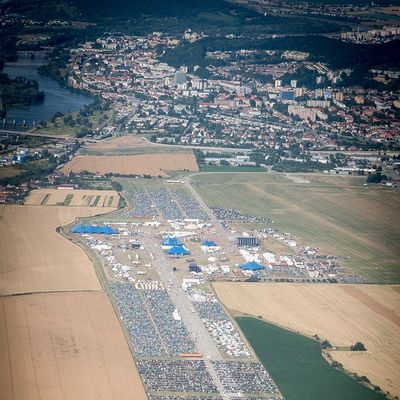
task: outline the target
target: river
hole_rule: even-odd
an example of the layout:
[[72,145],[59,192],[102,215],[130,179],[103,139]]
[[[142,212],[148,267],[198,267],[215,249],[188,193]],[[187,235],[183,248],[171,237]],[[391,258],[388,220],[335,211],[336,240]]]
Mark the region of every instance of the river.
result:
[[10,107],[7,111],[6,117],[8,121],[13,120],[20,122],[24,120],[30,125],[33,121],[38,122],[42,120],[47,120],[58,111],[64,113],[78,110],[93,101],[91,97],[73,92],[67,88],[60,86],[58,82],[47,76],[38,75],[37,68],[45,62],[44,58],[33,59],[20,57],[16,63],[6,63],[3,72],[8,74],[10,78],[14,78],[18,76],[23,76],[29,79],[37,80],[39,85],[39,89],[45,93],[45,97],[43,103],[34,104],[27,108]]

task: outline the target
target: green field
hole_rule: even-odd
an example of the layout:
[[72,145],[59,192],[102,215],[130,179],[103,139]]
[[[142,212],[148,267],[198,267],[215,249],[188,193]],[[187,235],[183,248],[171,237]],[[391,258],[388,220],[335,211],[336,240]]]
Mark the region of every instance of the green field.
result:
[[[36,132],[44,135],[65,136],[75,136],[77,132],[86,126],[84,125],[75,124],[74,127],[64,123],[64,117],[70,115],[75,121],[80,113],[78,112],[71,112],[73,113],[66,114],[61,117],[56,118],[54,123],[48,121],[46,127],[39,130]],[[88,116],[88,120],[91,125],[90,130],[94,130],[101,125],[104,124],[103,116],[107,118],[111,117],[112,110],[107,110],[103,114],[99,111],[95,111],[93,114]]]
[[236,319],[241,329],[254,349],[257,355],[275,381],[286,400],[382,400],[386,397],[358,383],[343,372],[336,370],[325,361],[321,354],[320,344],[316,341],[278,327],[255,318],[247,317],[237,317]]
[[[388,188],[380,186],[364,186],[365,178],[359,177],[341,177],[313,174],[308,174],[309,184],[294,182],[283,174],[257,173],[210,173],[196,175],[191,179],[201,183],[196,189],[208,205],[235,208],[248,213],[268,216],[275,221],[271,226],[283,232],[289,232],[297,236],[300,244],[319,247],[322,254],[331,254],[350,258],[341,262],[357,272],[363,274],[372,282],[400,282],[400,268],[399,264],[400,250],[398,243],[400,243],[400,195]],[[298,175],[293,175],[297,179]]]
[[242,166],[230,166],[210,165],[200,165],[200,170],[204,172],[266,172],[266,170],[264,167],[248,166],[250,167]]

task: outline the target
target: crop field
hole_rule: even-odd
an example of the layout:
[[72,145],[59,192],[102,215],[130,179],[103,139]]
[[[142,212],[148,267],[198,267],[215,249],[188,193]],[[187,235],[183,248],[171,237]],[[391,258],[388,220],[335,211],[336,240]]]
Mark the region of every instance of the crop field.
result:
[[16,176],[22,172],[22,170],[14,167],[0,167],[0,179],[5,178]]
[[400,195],[383,186],[364,186],[365,178],[351,177],[339,177],[320,175],[307,175],[307,180],[296,175],[288,177],[283,174],[242,173],[238,174],[221,173],[217,174],[197,174],[192,180],[200,183],[196,189],[208,205],[214,206],[235,208],[248,213],[267,216],[274,220],[273,227],[283,232],[289,232],[298,237],[299,244],[319,247],[322,254],[332,254],[348,258],[343,264],[364,275],[372,282],[400,283],[400,273],[399,266],[400,248],[398,244],[400,240]]
[[137,175],[168,176],[168,171],[197,171],[198,167],[194,155],[190,154],[178,153],[180,154],[149,154],[135,155],[113,156],[76,156],[61,169],[64,174],[69,174],[71,171],[77,173],[85,170],[94,173],[104,174],[111,173],[125,175]]
[[85,155],[124,155],[128,154],[132,155],[137,154],[157,154],[166,153],[164,154],[179,153],[192,154],[192,150],[183,147],[170,145],[161,145],[149,142],[143,139],[143,137],[136,135],[126,135],[122,136],[114,137],[102,140],[95,143],[90,143],[80,150],[80,154]]
[[287,400],[307,400],[311,399],[326,400],[384,400],[385,396],[363,386],[344,373],[329,366],[322,356],[320,346],[316,341],[278,327],[255,318],[245,317],[238,317],[237,322],[254,349],[256,353],[267,369]]
[[78,292],[36,294],[21,296],[0,297],[0,377],[0,399],[5,400],[37,400],[42,399],[65,400],[95,400],[99,399],[122,400],[145,400],[146,396],[118,319],[105,292],[100,291],[87,293]]
[[123,399],[144,400],[146,395],[120,324],[106,292],[102,289],[93,265],[83,249],[57,233],[56,228],[72,222],[78,217],[86,217],[110,211],[111,208],[83,207],[36,206],[24,205],[20,206],[3,206],[0,210],[0,366],[0,398],[6,400],[45,399],[76,400],[84,398],[90,400],[101,398],[115,400]]
[[0,211],[0,230],[1,234],[0,247],[0,273],[0,295],[43,291],[88,290],[99,290],[100,286],[91,262],[83,250],[56,232],[56,227],[73,222],[78,216],[85,217],[103,213],[110,210],[102,208],[59,207],[55,206],[48,207],[26,206],[4,206]]
[[95,207],[117,209],[120,197],[116,191],[96,190],[77,190],[39,189],[37,190],[33,190],[25,201],[25,205],[48,206],[59,206],[82,207]]
[[[400,366],[400,313],[398,307],[400,300],[400,286],[378,285],[287,284],[247,283],[214,283],[213,286],[220,300],[236,315],[242,314],[260,316],[267,321],[290,330],[309,336],[317,335],[322,340],[326,339],[338,349],[330,351],[332,358],[342,364],[346,370],[368,377],[373,384],[394,395],[400,396],[400,382],[397,377]],[[350,352],[349,347],[359,341],[367,348],[367,352]]]

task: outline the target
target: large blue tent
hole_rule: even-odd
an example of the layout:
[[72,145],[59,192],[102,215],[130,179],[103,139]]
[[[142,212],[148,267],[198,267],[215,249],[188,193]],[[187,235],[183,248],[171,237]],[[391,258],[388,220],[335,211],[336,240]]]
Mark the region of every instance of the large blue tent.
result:
[[162,241],[162,245],[167,246],[183,246],[183,244],[175,237],[167,237],[166,239]]
[[266,267],[254,261],[251,262],[248,262],[240,265],[240,269],[244,270],[248,270],[253,271],[262,270]]
[[84,233],[95,234],[117,234],[118,232],[119,231],[115,230],[109,226],[100,226],[84,225],[80,224],[73,227],[70,231],[70,232],[75,233],[86,234]]
[[204,246],[211,247],[215,247],[218,245],[215,242],[206,240],[201,244]]
[[174,246],[164,252],[167,254],[172,255],[188,255],[191,253],[182,246]]

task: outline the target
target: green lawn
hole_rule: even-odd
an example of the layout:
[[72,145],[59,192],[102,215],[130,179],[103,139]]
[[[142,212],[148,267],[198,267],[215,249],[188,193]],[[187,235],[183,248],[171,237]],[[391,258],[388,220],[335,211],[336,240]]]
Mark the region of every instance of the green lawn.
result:
[[399,194],[385,187],[380,186],[364,186],[365,178],[351,177],[339,177],[311,174],[301,174],[310,180],[309,184],[295,183],[283,174],[250,174],[209,173],[195,176],[193,180],[206,183],[195,188],[209,205],[235,208],[249,213],[268,216],[274,220],[272,226],[283,232],[289,232],[297,236],[301,244],[319,247],[322,253],[350,257],[345,261],[345,265],[364,275],[372,282],[400,282],[400,268],[399,264],[400,250],[398,244],[400,240],[400,198]]
[[[85,126],[77,124],[73,126],[64,123],[64,116],[70,115],[76,122],[79,112],[77,111],[62,116],[55,119],[55,123],[48,121],[46,128],[38,129],[37,133],[48,135],[61,136],[75,136],[78,131]],[[108,119],[111,115],[112,110],[106,110],[103,115],[100,111],[96,111],[91,115],[87,117],[92,126],[89,130],[94,130],[100,125],[104,123],[104,121],[102,118],[104,114]]]
[[324,360],[321,354],[320,346],[318,342],[255,318],[247,317],[237,317],[236,319],[241,329],[254,349],[257,355],[275,381],[286,400],[382,400],[386,397],[358,383],[343,372],[334,369]]

